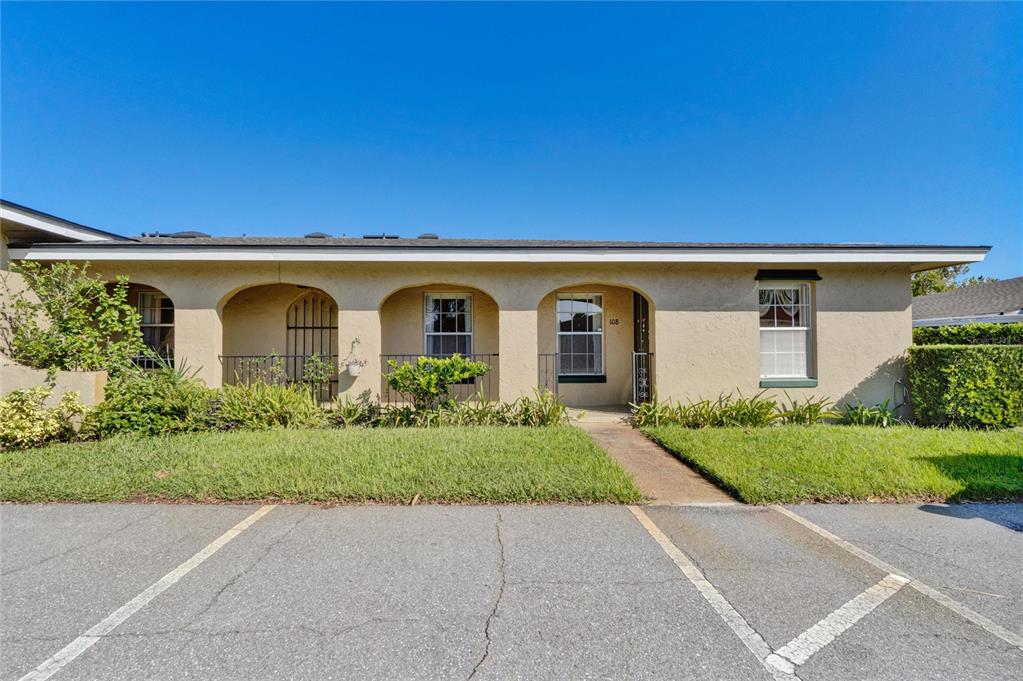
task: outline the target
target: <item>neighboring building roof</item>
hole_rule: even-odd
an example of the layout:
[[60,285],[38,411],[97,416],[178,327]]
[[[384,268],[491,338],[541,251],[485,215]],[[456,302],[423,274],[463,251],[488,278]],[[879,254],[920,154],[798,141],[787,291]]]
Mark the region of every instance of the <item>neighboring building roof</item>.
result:
[[101,242],[119,241],[130,242],[131,240],[119,235],[83,225],[5,200],[0,200],[0,225],[5,236],[10,243],[36,242],[53,243]]
[[913,318],[915,326],[933,326],[985,322],[1010,322],[1023,321],[1023,277],[1017,277],[1012,279],[982,283],[973,286],[913,298]]
[[65,221],[4,201],[4,211],[18,211],[90,231],[89,238],[81,238],[79,243],[67,243],[68,239],[20,240],[11,235],[11,258],[45,260],[172,260],[333,261],[534,262],[696,262],[715,263],[734,262],[767,264],[830,263],[908,263],[915,270],[982,261],[990,246],[896,245],[869,243],[745,243],[545,240],[442,239],[428,233],[418,238],[399,238],[382,235],[362,237],[330,237],[317,232],[304,237],[214,237],[198,232],[152,233],[129,239]]

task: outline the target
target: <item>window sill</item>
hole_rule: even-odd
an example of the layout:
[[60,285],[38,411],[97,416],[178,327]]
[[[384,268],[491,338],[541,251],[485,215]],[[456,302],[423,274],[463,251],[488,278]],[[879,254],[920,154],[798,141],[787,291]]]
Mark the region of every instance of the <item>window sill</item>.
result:
[[761,378],[759,384],[760,388],[816,388],[818,384],[817,378]]
[[559,375],[557,381],[561,384],[584,383],[607,383],[606,375]]

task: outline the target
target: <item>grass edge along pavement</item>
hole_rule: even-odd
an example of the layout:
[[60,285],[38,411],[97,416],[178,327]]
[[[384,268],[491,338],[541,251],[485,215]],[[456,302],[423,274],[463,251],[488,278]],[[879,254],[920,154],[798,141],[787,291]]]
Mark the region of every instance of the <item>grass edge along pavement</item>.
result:
[[119,436],[100,441],[49,445],[41,448],[0,453],[0,500],[21,502],[165,500],[170,501],[250,501],[270,499],[299,502],[365,502],[408,503],[412,501],[456,503],[633,503],[641,500],[640,492],[626,472],[577,427],[449,427],[430,429],[279,429],[263,431],[206,432],[154,437]]
[[641,432],[747,503],[843,502],[856,501],[1006,501],[1023,499],[1023,430],[991,431],[923,428],[900,426],[892,428],[825,425],[803,426],[790,425],[756,428],[722,428],[688,429],[677,426],[643,427]]

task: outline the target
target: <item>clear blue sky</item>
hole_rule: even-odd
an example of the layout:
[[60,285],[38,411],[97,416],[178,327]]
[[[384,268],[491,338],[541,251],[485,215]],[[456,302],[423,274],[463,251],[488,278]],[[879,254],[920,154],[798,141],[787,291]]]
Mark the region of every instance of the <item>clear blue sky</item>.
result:
[[131,234],[146,230],[200,229],[220,235],[437,231],[443,236],[690,240],[990,243],[997,248],[977,272],[1002,277],[1023,274],[1023,7],[1017,4],[638,5],[36,4],[2,4],[2,197],[95,226]]

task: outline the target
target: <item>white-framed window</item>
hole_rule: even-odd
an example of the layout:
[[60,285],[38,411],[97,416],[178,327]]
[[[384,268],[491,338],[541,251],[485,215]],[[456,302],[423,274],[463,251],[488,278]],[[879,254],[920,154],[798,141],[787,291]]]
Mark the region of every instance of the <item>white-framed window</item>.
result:
[[604,374],[603,312],[602,295],[585,293],[559,293],[556,300],[558,369],[559,376],[600,376]]
[[762,378],[807,378],[813,376],[812,307],[812,292],[810,283],[790,282],[759,282],[760,345],[760,373]]
[[174,343],[174,307],[170,298],[163,294],[155,292],[139,292],[137,307],[141,317],[140,328],[145,344],[152,350],[162,356],[172,356]]
[[468,293],[453,293],[439,292],[424,294],[424,304],[425,354],[445,356],[454,354],[471,355],[473,346],[472,339],[473,324],[472,305],[472,295]]

